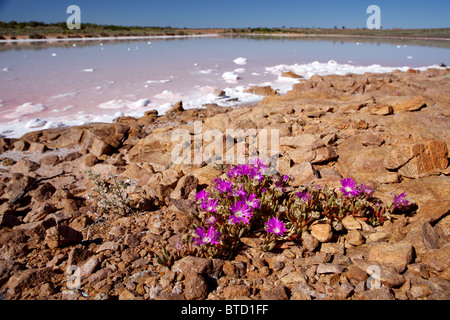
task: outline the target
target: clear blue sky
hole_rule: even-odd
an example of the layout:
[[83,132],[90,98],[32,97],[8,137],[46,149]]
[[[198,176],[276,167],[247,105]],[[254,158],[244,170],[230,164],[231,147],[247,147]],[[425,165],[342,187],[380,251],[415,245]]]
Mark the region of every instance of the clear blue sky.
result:
[[366,21],[369,16],[366,12],[367,7],[372,4],[377,5],[381,8],[381,19],[382,27],[386,29],[395,28],[431,28],[450,27],[450,0],[429,0],[423,1],[401,0],[339,0],[230,0],[226,1],[208,0],[128,0],[42,0],[0,0],[0,21],[27,21],[31,20],[47,22],[65,22],[70,15],[66,13],[66,8],[73,3],[81,7],[81,23],[151,26],[164,26],[198,28],[225,27],[316,27],[329,28],[346,26],[347,28],[366,27]]

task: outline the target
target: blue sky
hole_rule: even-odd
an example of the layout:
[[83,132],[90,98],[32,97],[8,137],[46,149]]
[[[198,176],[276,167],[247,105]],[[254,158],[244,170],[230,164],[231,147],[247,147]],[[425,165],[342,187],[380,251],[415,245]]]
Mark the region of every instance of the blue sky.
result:
[[366,13],[367,7],[372,4],[377,5],[381,8],[381,23],[383,28],[432,28],[449,27],[450,0],[432,0],[422,1],[400,0],[344,0],[340,1],[332,0],[230,0],[226,1],[208,0],[174,0],[170,1],[136,0],[122,1],[116,0],[0,0],[0,20],[5,21],[15,20],[20,21],[34,20],[48,22],[64,22],[70,16],[66,12],[66,8],[73,3],[81,7],[81,23],[86,22],[101,24],[186,27],[190,28],[235,27],[316,27],[329,28],[346,26],[348,28],[362,28],[366,26],[366,20],[370,15]]

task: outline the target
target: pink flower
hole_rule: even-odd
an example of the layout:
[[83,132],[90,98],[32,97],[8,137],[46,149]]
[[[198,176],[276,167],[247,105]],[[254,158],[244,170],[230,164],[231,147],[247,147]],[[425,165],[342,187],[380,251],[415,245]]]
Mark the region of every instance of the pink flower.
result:
[[279,236],[283,236],[284,232],[286,232],[288,229],[285,228],[285,224],[280,220],[276,217],[272,217],[267,223],[266,221],[265,228],[266,232],[275,234],[275,235]]
[[394,194],[394,202],[393,204],[398,208],[402,208],[404,206],[408,206],[410,201],[406,200],[406,193],[404,192],[403,191],[400,195],[396,196]]
[[368,195],[372,195],[374,191],[373,189],[368,186],[364,184],[361,184],[358,188],[361,192]]
[[205,244],[219,244],[220,236],[221,238],[221,234],[220,232],[215,230],[213,226],[210,226],[207,232],[204,227],[197,228],[196,232],[195,232],[197,237],[193,239],[194,243],[199,246]]
[[357,185],[356,187],[355,181],[350,178],[348,178],[340,180],[342,186],[340,189],[340,190],[346,197],[351,198],[358,196],[360,192],[357,189]]
[[210,212],[216,212],[218,203],[218,199],[209,199],[206,201],[201,203],[201,209]]
[[230,181],[223,180],[219,178],[220,179],[216,179],[216,189],[221,193],[232,192],[232,182]]
[[302,201],[307,202],[311,199],[311,195],[306,191],[304,192],[300,192],[296,193],[297,197]]
[[243,197],[243,199],[249,208],[254,209],[259,209],[261,208],[260,203],[260,199],[258,199],[256,193],[252,193],[254,194],[247,195]]
[[215,225],[217,221],[217,218],[215,216],[211,215],[211,216],[206,218],[205,221],[206,224],[211,225]]
[[231,196],[237,197],[246,196],[247,193],[245,189],[242,188],[242,184],[241,186],[240,184],[238,190],[234,191],[232,191],[232,193],[227,197],[233,197]]
[[233,214],[229,217],[229,219],[230,223],[235,224],[240,224],[241,222],[245,224],[249,224],[249,221],[252,216],[251,210],[248,206],[244,201],[237,201],[237,202],[231,205],[230,209]]
[[205,200],[207,200],[209,195],[209,191],[208,193],[206,190],[202,190],[196,194],[196,201]]

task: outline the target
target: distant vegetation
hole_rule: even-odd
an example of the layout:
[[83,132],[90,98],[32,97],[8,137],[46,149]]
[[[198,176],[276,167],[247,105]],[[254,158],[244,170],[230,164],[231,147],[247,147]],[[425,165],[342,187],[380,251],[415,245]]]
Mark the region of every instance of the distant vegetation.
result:
[[186,29],[175,29],[169,26],[165,27],[150,27],[128,26],[106,25],[101,25],[90,23],[81,24],[81,29],[77,29],[71,30],[66,27],[66,22],[52,23],[48,24],[43,22],[34,21],[24,22],[15,22],[17,21],[4,22],[0,21],[0,39],[14,39],[25,38],[34,39],[57,38],[109,37],[128,36],[143,36],[166,35],[186,35],[200,33],[196,30]]
[[344,26],[340,27],[341,28],[335,27],[330,29],[314,28],[263,28],[261,27],[257,28],[231,29],[232,32],[238,34],[295,34],[318,35],[328,35],[351,36],[364,36],[397,37],[415,37],[438,38],[450,38],[450,28],[420,29],[374,29],[370,30],[365,28],[359,29],[349,29]]
[[253,28],[211,29],[203,29],[173,28],[169,26],[163,27],[156,26],[152,27],[131,26],[101,25],[90,23],[81,23],[81,29],[68,30],[65,22],[51,23],[37,22],[39,21],[20,22],[14,21],[4,22],[0,21],[0,39],[18,39],[73,38],[106,37],[141,36],[170,35],[186,35],[210,33],[216,33],[232,35],[267,34],[280,34],[285,35],[289,34],[300,35],[324,35],[349,36],[403,37],[438,38],[450,38],[450,28],[420,29],[381,29],[377,30],[359,29],[351,29],[344,26],[326,29],[318,28],[267,28],[263,27]]

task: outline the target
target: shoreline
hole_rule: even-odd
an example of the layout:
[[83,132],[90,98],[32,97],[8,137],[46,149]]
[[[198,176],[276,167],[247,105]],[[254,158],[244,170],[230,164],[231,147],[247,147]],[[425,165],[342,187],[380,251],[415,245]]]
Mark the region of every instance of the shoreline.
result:
[[215,37],[219,34],[200,34],[198,35],[173,35],[151,36],[134,36],[112,37],[99,37],[67,38],[59,38],[37,39],[10,39],[0,40],[0,43],[15,43],[36,42],[52,42],[75,41],[95,41],[118,40],[134,40],[157,39],[186,38],[209,37]]
[[205,33],[207,34],[184,35],[169,35],[147,36],[125,36],[103,37],[89,37],[67,38],[56,38],[34,39],[23,38],[19,39],[4,39],[0,40],[0,43],[15,43],[38,42],[54,42],[77,41],[96,41],[119,40],[134,40],[157,39],[168,39],[187,38],[210,37],[253,37],[257,36],[272,37],[284,37],[289,38],[293,37],[304,38],[312,38],[316,37],[329,38],[355,38],[386,39],[409,40],[443,41],[450,41],[450,38],[426,37],[394,36],[361,35],[347,35],[325,34],[315,34],[293,33],[217,33]]
[[[166,104],[154,106],[148,109],[136,110],[121,109],[117,112],[92,115],[93,119],[69,119],[65,119],[37,115],[24,122],[18,130],[17,119],[11,122],[1,123],[8,130],[0,132],[0,138],[11,139],[21,139],[28,134],[41,131],[67,129],[94,124],[98,124],[109,125],[113,124],[121,118],[131,117],[136,119],[140,119],[148,112],[153,110],[158,112],[159,116],[165,116],[178,102],[170,102],[170,107],[166,111],[159,109]],[[234,92],[226,97],[217,96],[215,100],[210,102],[205,102],[200,105],[193,107],[191,105],[192,101],[188,99],[180,99],[181,103],[185,105],[185,110],[207,110],[209,105],[215,105],[220,108],[226,109],[228,108],[235,109],[258,106],[260,102],[270,95],[264,91],[270,91],[274,89],[274,83],[268,86],[246,86],[243,92],[250,93],[251,88],[255,88],[260,89],[260,93],[252,92],[252,97],[246,99],[239,96],[239,91]],[[381,75],[396,72],[406,73],[412,70],[419,72],[425,72],[431,69],[446,69],[435,65],[415,68],[407,67],[386,68],[391,70],[377,69],[375,72],[368,69],[363,74]],[[299,82],[291,82],[289,88],[280,91],[277,89],[277,95],[281,97],[288,95]],[[288,70],[295,73],[296,70],[291,68],[293,66],[278,65],[271,71],[280,75],[284,72],[284,67],[288,67]],[[352,71],[347,71],[345,76],[361,76],[361,71],[354,70]],[[28,126],[29,123],[35,120],[45,123],[41,126]],[[332,73],[321,75],[326,77],[331,76],[338,76],[338,74]],[[310,78],[301,77],[297,80],[309,81]],[[106,109],[114,111],[116,109]],[[103,120],[98,120],[100,116]]]
[[[250,33],[248,34],[242,34],[242,36],[260,36],[283,37],[322,37],[327,38],[325,37],[342,38],[370,38],[389,39],[412,40],[427,40],[446,41],[450,41],[450,38],[425,37],[420,37],[398,36],[388,36],[366,35],[347,35],[325,34],[299,34],[291,33],[285,34],[267,33],[269,34],[261,33]],[[239,35],[233,34],[231,36],[237,36]]]

